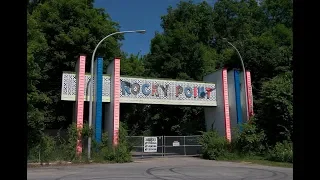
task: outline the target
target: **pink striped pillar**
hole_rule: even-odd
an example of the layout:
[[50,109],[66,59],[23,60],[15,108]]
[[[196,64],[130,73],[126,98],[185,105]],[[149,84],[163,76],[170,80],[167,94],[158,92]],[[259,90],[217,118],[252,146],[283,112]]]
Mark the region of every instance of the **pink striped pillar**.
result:
[[250,71],[246,71],[246,85],[247,89],[246,93],[247,91],[248,102],[247,107],[248,105],[248,112],[249,118],[253,116],[254,115],[253,106],[253,95],[252,90],[251,75]]
[[78,137],[76,149],[76,153],[79,157],[81,155],[82,151],[82,138],[81,131],[83,127],[83,120],[84,108],[84,104],[85,84],[85,65],[86,57],[85,55],[81,55],[79,58],[77,65],[76,72],[77,84],[76,105],[76,117],[78,133]]
[[226,68],[222,70],[222,86],[223,90],[224,106],[224,113],[225,129],[226,137],[229,142],[231,142],[231,134],[230,119],[229,104],[228,87],[227,74],[227,70]]
[[113,100],[114,101],[113,108],[113,134],[113,145],[116,146],[118,145],[119,137],[119,132],[120,106],[120,58],[115,58],[114,63],[114,72],[113,79],[114,83]]

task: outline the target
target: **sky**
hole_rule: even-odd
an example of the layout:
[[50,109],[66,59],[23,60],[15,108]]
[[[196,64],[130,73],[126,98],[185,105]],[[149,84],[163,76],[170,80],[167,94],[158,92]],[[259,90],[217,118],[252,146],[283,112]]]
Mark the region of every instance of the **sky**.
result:
[[157,31],[162,32],[163,31],[160,25],[161,23],[161,16],[167,14],[167,9],[170,5],[175,7],[179,0],[95,0],[94,6],[97,8],[104,8],[109,15],[110,15],[112,20],[118,22],[120,25],[120,30],[146,30],[146,33],[144,34],[129,33],[124,35],[125,39],[122,43],[121,49],[125,52],[129,54],[136,54],[140,52],[141,55],[147,54],[150,49],[150,44],[152,39]]

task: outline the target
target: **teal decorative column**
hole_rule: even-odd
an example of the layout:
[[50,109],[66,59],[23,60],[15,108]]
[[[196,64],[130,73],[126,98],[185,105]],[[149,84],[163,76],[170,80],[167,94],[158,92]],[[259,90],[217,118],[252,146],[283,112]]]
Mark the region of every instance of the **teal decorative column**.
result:
[[97,59],[96,68],[96,79],[95,83],[96,87],[96,103],[95,124],[95,140],[99,143],[101,143],[102,137],[102,96],[103,78],[103,58],[99,58]]

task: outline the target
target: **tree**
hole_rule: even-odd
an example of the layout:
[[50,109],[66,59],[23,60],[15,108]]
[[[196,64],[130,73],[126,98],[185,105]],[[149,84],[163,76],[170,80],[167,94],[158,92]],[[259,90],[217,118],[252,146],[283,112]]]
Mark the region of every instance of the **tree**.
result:
[[[221,0],[216,3],[214,7],[216,15],[215,22],[215,28],[219,37],[225,37],[237,47],[243,58],[246,69],[250,70],[252,75],[253,90],[255,107],[257,114],[257,123],[266,133],[271,143],[283,139],[291,133],[292,127],[290,115],[290,110],[292,103],[288,94],[283,93],[286,91],[289,95],[293,87],[289,85],[293,78],[286,74],[292,70],[292,29],[291,25],[292,17],[292,1],[288,0],[277,0],[273,1],[265,0],[260,1],[260,4],[250,0],[245,1]],[[218,67],[224,67],[222,66],[241,68],[239,57],[232,47],[221,40],[217,40],[213,47],[215,47],[220,55],[221,61]],[[273,106],[280,106],[285,109],[280,110]],[[284,133],[285,130],[285,135],[274,136],[274,134]],[[275,100],[284,100],[280,103]]]
[[121,62],[121,75],[132,76],[143,76],[145,71],[144,69],[143,58],[142,56],[141,58],[139,52],[137,55],[131,54],[128,57],[125,53],[122,55]]
[[[252,75],[253,83],[253,93],[257,95],[254,97],[259,97],[258,93],[263,82],[272,78],[279,74],[283,73],[292,69],[292,33],[291,29],[287,28],[281,24],[276,25],[276,26],[269,29],[260,35],[258,36],[254,36],[243,41],[242,40],[243,46],[238,41],[234,43],[232,42],[239,50],[243,58],[246,69],[250,70]],[[229,46],[227,50],[222,50],[222,62],[221,62],[224,66],[241,68],[239,58],[233,48]]]
[[201,80],[204,75],[215,70],[215,62],[218,58],[214,49],[210,48],[208,45],[212,40],[214,33],[212,21],[213,17],[212,14],[213,12],[211,7],[205,2],[198,4],[193,4],[191,1],[187,2],[182,1],[178,4],[176,10],[169,6],[168,10],[168,14],[162,17],[162,21],[161,25],[164,30],[164,34],[157,33],[151,43],[150,54],[147,55],[145,63],[146,73],[155,77],[194,80]]
[[259,6],[256,0],[243,0],[239,1],[231,0],[219,0],[214,5],[214,17],[213,22],[216,33],[216,38],[226,38],[230,41],[234,42],[237,41],[241,42],[249,37],[260,34],[265,30],[265,24],[266,18],[262,10]]
[[[139,104],[129,104],[123,103],[125,104],[120,104],[121,113],[120,114],[121,118],[120,116],[121,121],[125,123],[128,127],[130,135],[140,135],[145,133],[143,132],[149,130],[149,125],[147,124],[148,114],[147,110],[149,109],[149,105]],[[136,55],[132,54],[128,55],[124,53],[122,56],[121,61],[121,75],[126,76],[133,76],[143,77],[145,72],[143,61],[144,61],[144,57],[139,55],[139,53]]]
[[[211,42],[215,33],[213,21],[213,9],[208,3],[204,2],[195,4],[191,1],[186,2],[182,1],[178,4],[176,10],[169,6],[167,15],[163,16],[161,25],[164,31],[163,33],[156,33],[155,37],[152,39],[150,52],[145,59],[145,66],[146,74],[153,77],[164,78],[187,80],[198,80],[202,81],[203,76],[216,70],[216,63],[219,57],[215,49],[210,47]],[[202,107],[187,107],[151,105],[149,112],[149,123],[154,134],[177,135],[194,134],[204,129],[204,113]]]
[[273,78],[269,81],[264,82],[260,93],[262,98],[258,100],[257,104],[259,107],[257,113],[257,123],[260,127],[260,128],[264,129],[267,135],[268,139],[271,144],[285,140],[291,140],[293,131],[293,102],[292,73],[290,71],[279,75]]
[[[233,43],[240,52],[243,58],[246,69],[251,70],[253,83],[254,103],[264,98],[260,92],[264,82],[276,77],[279,75],[291,70],[292,54],[292,29],[290,23],[292,19],[290,12],[293,8],[288,0],[283,0],[269,1],[243,0],[239,1],[233,0],[220,0],[215,3],[213,7],[209,6],[206,2],[195,4],[191,1],[178,3],[177,8],[169,7],[167,15],[163,16],[161,25],[163,29],[163,33],[156,33],[154,38],[152,39],[150,53],[146,56],[145,63],[146,74],[155,77],[191,80],[202,80],[202,77],[223,67],[236,68],[241,68],[240,60],[237,53],[230,45],[221,39],[224,38]],[[183,130],[187,122],[201,122],[200,118],[204,119],[202,108],[193,108],[163,107],[163,111],[155,105],[155,109],[149,111],[154,122],[166,121],[164,124],[171,127],[178,127]],[[191,109],[201,116],[196,120],[192,120],[193,115]],[[261,112],[262,105],[255,105],[256,112]],[[264,116],[258,116],[260,122],[267,122]],[[271,130],[267,133],[271,134]]]
[[[74,71],[75,65],[80,53],[87,54],[86,70],[90,70],[90,61],[93,50],[99,41],[105,36],[113,32],[118,31],[119,27],[117,23],[112,21],[108,14],[105,13],[103,9],[96,9],[92,6],[93,1],[81,0],[57,0],[53,1],[43,1],[35,6],[30,16],[36,22],[48,45],[44,57],[45,61],[38,63],[39,67],[42,71],[42,78],[37,85],[37,89],[48,96],[53,103],[47,105],[43,108],[46,112],[46,119],[51,122],[59,122],[67,119],[71,119],[72,113],[72,104],[60,101],[60,93],[61,75],[63,71]],[[117,35],[109,38],[100,46],[97,52],[97,56],[103,57],[106,63],[104,63],[105,67],[112,58],[121,54],[119,40],[123,39],[123,35]],[[40,59],[35,59],[35,61],[40,61]],[[56,126],[61,127],[61,123]]]
[[44,34],[40,32],[39,26],[35,20],[28,13],[27,18],[27,70],[27,111],[28,143],[28,149],[34,145],[38,142],[42,135],[42,131],[45,127],[45,119],[46,113],[44,108],[43,110],[43,105],[48,104],[51,102],[44,92],[39,91],[37,87],[42,79],[42,72],[40,66],[44,63],[45,59],[45,54],[48,47]]
[[261,3],[263,9],[266,13],[266,15],[268,19],[268,25],[271,27],[280,23],[281,24],[285,25],[288,28],[292,28],[293,7],[293,1],[291,0],[263,0]]
[[[290,24],[282,24],[285,22],[291,22],[292,18],[288,13],[280,13],[283,12],[289,12],[292,7],[288,1],[290,0],[280,0],[272,1],[264,0],[258,3],[254,0],[244,0],[240,1],[228,0],[222,0],[215,3],[214,8],[215,17],[214,20],[215,28],[217,35],[217,40],[211,45],[216,49],[220,56],[219,68],[224,67],[237,68],[241,69],[241,64],[238,56],[234,49],[228,45],[225,41],[221,40],[221,36],[227,38],[229,42],[233,43],[237,48],[242,56],[246,69],[250,70],[252,74],[253,86],[253,93],[259,95],[260,88],[262,82],[291,69],[292,59],[292,29]],[[284,19],[275,18],[271,18],[270,13],[277,17],[281,17]],[[286,4],[286,6],[282,6],[282,4]]]
[[[257,114],[257,125],[265,131],[272,143],[287,137],[282,134],[274,138],[270,136],[275,133],[292,132],[292,101],[289,94],[293,90],[290,85],[292,64],[292,2],[288,0],[239,0],[219,0],[211,7],[207,2],[195,3],[191,1],[182,1],[177,4],[177,8],[169,7],[161,22],[163,33],[156,33],[151,42],[150,53],[144,56],[121,53],[119,40],[123,39],[122,35],[111,36],[98,48],[97,55],[104,58],[104,71],[114,56],[122,56],[121,65],[121,75],[151,77],[202,81],[202,77],[223,67],[236,68],[242,68],[237,52],[221,39],[226,38],[236,46],[243,57],[246,68],[251,71],[252,75],[255,110]],[[42,130],[47,127],[61,127],[64,120],[72,118],[72,104],[60,101],[60,88],[62,71],[74,71],[76,61],[80,53],[86,54],[88,60],[86,66],[88,72],[90,68],[91,53],[99,41],[108,34],[119,30],[119,25],[115,22],[101,9],[93,8],[93,0],[31,0],[28,7],[28,131],[31,138],[27,144],[35,144],[41,136]],[[131,130],[131,134],[166,135],[179,135],[194,134],[204,129],[204,113],[202,107],[188,107],[153,105],[137,105],[121,104],[121,119]]]

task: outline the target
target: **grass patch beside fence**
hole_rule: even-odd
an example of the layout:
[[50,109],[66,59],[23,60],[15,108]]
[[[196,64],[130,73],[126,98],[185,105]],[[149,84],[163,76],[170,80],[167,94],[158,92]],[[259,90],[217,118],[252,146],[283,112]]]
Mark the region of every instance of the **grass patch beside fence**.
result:
[[285,167],[292,168],[293,167],[293,163],[283,162],[279,162],[267,160],[266,157],[260,156],[246,156],[242,157],[240,156],[234,155],[230,157],[222,157],[217,160],[220,161],[237,162],[241,163],[250,164],[255,164],[269,166],[281,167]]
[[84,150],[80,157],[76,155],[76,146],[79,132],[81,133],[83,142],[88,139],[88,137],[92,136],[92,129],[91,131],[85,123],[84,128],[80,130],[76,128],[76,124],[73,123],[68,129],[68,139],[63,139],[58,135],[55,137],[44,135],[41,138],[40,142],[35,146],[29,149],[28,150],[28,163],[31,164],[49,165],[52,164],[59,165],[63,165],[73,163],[73,164],[86,163],[119,163],[130,162],[132,161],[131,156],[130,147],[126,139],[127,133],[125,129],[120,125],[119,138],[119,143],[115,148],[109,143],[107,134],[103,133],[102,142],[98,143],[93,141],[91,152],[91,157],[92,158],[88,159],[87,152]]
[[264,132],[257,129],[254,123],[249,124],[244,124],[242,127],[242,131],[237,131],[231,142],[228,142],[225,137],[219,136],[217,132],[213,131],[203,132],[203,134],[199,140],[202,147],[202,158],[212,160],[217,160],[239,162],[244,162],[264,165],[286,167],[293,167],[293,152],[292,143],[289,139],[282,142],[278,142],[273,146],[268,146],[266,142],[266,138]]

